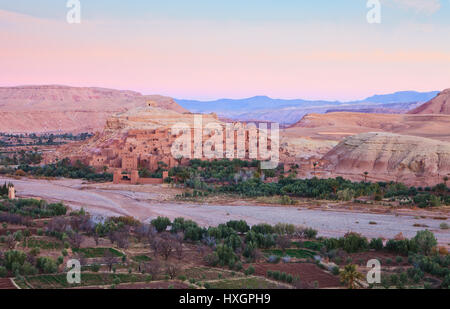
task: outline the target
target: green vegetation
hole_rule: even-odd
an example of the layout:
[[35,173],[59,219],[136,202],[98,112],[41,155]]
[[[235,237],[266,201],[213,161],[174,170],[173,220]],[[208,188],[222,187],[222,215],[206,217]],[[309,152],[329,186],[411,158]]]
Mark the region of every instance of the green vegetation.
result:
[[211,289],[270,289],[277,288],[277,285],[273,283],[262,278],[256,277],[249,278],[245,278],[234,280],[223,280],[221,281],[209,282],[207,286],[205,285],[206,288]]
[[367,251],[369,247],[369,243],[367,239],[356,233],[347,233],[344,237],[340,238],[330,238],[324,240],[324,244],[328,251],[338,249],[342,249],[349,253],[354,253],[363,251]]
[[292,275],[284,272],[274,271],[269,270],[267,273],[267,276],[275,280],[285,282],[290,284],[293,283],[294,279]]
[[74,248],[71,250],[75,253],[78,253],[83,255],[84,257],[89,258],[104,257],[107,253],[108,250],[112,255],[116,257],[120,257],[124,256],[124,254],[117,250],[113,248],[102,248],[96,247],[98,248]]
[[[145,282],[146,278],[146,275],[130,274],[110,274],[106,273],[102,274],[92,273],[81,273],[81,283],[74,286],[99,286],[110,285],[114,283],[114,281],[120,283],[141,282]],[[72,287],[67,281],[67,274],[56,274],[54,275],[42,275],[36,276],[26,277],[26,279],[33,288],[40,289],[58,289]]]
[[[82,265],[82,286],[108,286],[129,282],[144,282],[183,278],[195,288],[201,286],[208,288],[272,288],[278,284],[254,276],[263,267],[271,266],[287,272],[294,263],[316,263],[319,272],[326,267],[317,257],[326,258],[345,268],[341,271],[338,267],[329,270],[336,275],[340,274],[342,281],[350,288],[356,287],[359,275],[352,266],[354,259],[360,265],[364,265],[366,256],[375,259],[378,253],[372,251],[386,251],[394,259],[385,258],[384,266],[390,266],[391,272],[384,273],[383,286],[407,287],[424,284],[432,288],[448,287],[450,280],[450,256],[437,246],[436,238],[430,230],[419,231],[413,239],[390,240],[384,245],[381,239],[369,240],[361,235],[350,232],[340,238],[317,238],[317,230],[286,224],[258,224],[251,226],[245,221],[230,221],[214,227],[202,228],[194,221],[177,218],[172,221],[168,218],[158,217],[149,223],[142,223],[130,217],[116,217],[100,220],[83,211],[66,214],[66,206],[50,207],[45,201],[25,200],[4,201],[0,210],[0,223],[22,224],[27,227],[6,232],[0,238],[0,277],[15,277],[21,287],[48,288],[61,288],[70,287],[65,279],[64,266],[64,257],[79,259]],[[301,282],[287,273],[268,270],[267,276],[277,281],[286,283],[293,287],[308,286],[312,287],[311,282]],[[97,244],[89,248],[81,248],[84,239]],[[195,266],[187,270],[181,267],[187,261]],[[19,223],[18,218],[27,219]],[[112,245],[105,246],[105,240]]]
[[10,183],[4,183],[4,185],[2,186],[0,186],[0,197],[6,197],[8,196],[9,188],[9,187],[13,185]]
[[0,211],[5,212],[11,214],[15,214],[26,217],[39,218],[46,218],[65,215],[67,211],[67,207],[60,203],[49,204],[45,201],[41,200],[29,199],[20,199],[16,200],[8,200],[0,201]]
[[[403,205],[416,205],[422,208],[444,205],[450,205],[450,189],[444,184],[440,184],[432,188],[422,188],[408,187],[400,183],[390,182],[351,182],[340,177],[327,179],[295,179],[291,177],[284,178],[282,165],[276,170],[264,171],[260,170],[260,161],[249,162],[240,160],[212,160],[211,161],[191,160],[188,166],[172,168],[169,173],[170,177],[175,177],[189,188],[194,189],[194,193],[185,192],[183,198],[200,197],[206,194],[232,194],[247,197],[266,197],[281,196],[279,203],[289,205],[296,204],[295,198],[306,198],[348,201],[362,197],[370,197],[377,202],[386,199],[396,201]],[[269,177],[279,176],[278,183],[265,183],[262,176]]]
[[71,164],[70,160],[66,158],[60,161],[55,164],[51,164],[43,166],[37,166],[21,165],[17,168],[29,175],[51,177],[61,177],[77,179],[84,179],[92,181],[112,181],[114,175],[107,173],[96,173],[94,169],[86,165],[79,161],[75,162],[75,164]]
[[22,150],[17,153],[15,153],[12,155],[0,155],[0,165],[8,166],[9,165],[31,164],[40,164],[42,160],[42,155],[40,152],[34,151],[26,151]]
[[293,258],[304,259],[309,258],[313,258],[315,254],[312,252],[308,250],[298,249],[286,249],[284,253],[282,250],[276,249],[273,249],[269,250],[264,250],[265,255],[274,255],[279,257],[283,257],[288,256]]

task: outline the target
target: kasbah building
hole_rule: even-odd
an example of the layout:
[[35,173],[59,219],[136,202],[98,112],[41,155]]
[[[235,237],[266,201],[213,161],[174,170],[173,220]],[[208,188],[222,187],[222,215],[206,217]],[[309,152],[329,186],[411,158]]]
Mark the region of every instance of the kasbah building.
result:
[[[164,172],[162,178],[140,178],[139,169],[146,169],[153,173],[163,166],[165,170],[181,165],[186,165],[191,158],[210,160],[225,158],[237,158],[251,161],[255,156],[250,144],[259,148],[259,139],[253,136],[259,136],[259,129],[249,129],[246,124],[238,123],[226,124],[218,120],[216,115],[196,115],[192,114],[184,115],[176,113],[177,121],[168,117],[175,117],[165,109],[164,115],[151,115],[154,117],[166,117],[165,122],[171,124],[150,129],[136,129],[136,122],[143,121],[148,118],[141,112],[139,117],[134,115],[126,117],[126,130],[123,130],[123,116],[109,119],[105,131],[91,141],[90,149],[95,149],[94,153],[85,150],[81,151],[83,155],[69,157],[72,161],[79,160],[98,169],[106,168],[114,174],[114,184],[162,184],[168,176],[168,172]],[[269,154],[271,151],[271,143],[270,129],[267,136],[260,136],[266,140],[263,144]],[[204,129],[211,123],[218,124],[218,128],[224,128],[220,134],[217,130],[208,130]],[[172,149],[175,143],[184,156],[174,157]],[[174,130],[174,123],[190,124],[183,130]],[[200,127],[196,126],[195,120],[199,117],[203,119]],[[206,156],[205,147],[215,156]],[[114,138],[111,138],[111,132],[120,130],[121,134],[114,133]],[[157,113],[158,109],[150,108],[147,112],[151,110],[153,114]],[[256,158],[262,160],[259,151]],[[180,141],[182,137],[185,142],[180,145]],[[209,142],[215,137],[214,143]],[[187,142],[190,141],[190,151]]]

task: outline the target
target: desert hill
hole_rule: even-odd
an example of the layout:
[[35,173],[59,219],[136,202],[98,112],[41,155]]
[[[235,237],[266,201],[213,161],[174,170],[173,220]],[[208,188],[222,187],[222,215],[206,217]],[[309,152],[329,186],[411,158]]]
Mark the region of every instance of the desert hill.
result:
[[360,178],[363,173],[367,172],[376,179],[381,179],[399,181],[412,185],[417,185],[422,186],[426,184],[433,184],[442,182],[442,177],[450,173],[450,143],[420,137],[394,134],[390,133],[365,133],[346,138],[328,153],[324,156],[323,160],[327,163],[327,169],[331,171],[335,174],[341,174],[349,176],[354,175]]
[[171,98],[160,96],[146,96],[136,92],[99,88],[58,86],[57,85],[41,86],[0,87],[0,132],[21,132],[19,133],[38,132],[92,132],[101,130],[104,126],[107,119],[111,116],[140,106],[144,106],[150,102],[158,107],[183,113],[188,111],[181,107]]
[[450,89],[447,89],[438,94],[438,96],[424,104],[413,110],[408,113],[413,114],[443,114],[450,115]]
[[430,115],[394,114],[371,114],[347,112],[335,112],[337,113],[319,114],[310,114],[305,116],[298,122],[284,131],[284,134],[288,136],[304,136],[316,139],[335,140],[339,141],[345,137],[362,133],[375,132],[388,132],[405,135],[410,135],[435,139],[445,141],[450,141],[450,115]]

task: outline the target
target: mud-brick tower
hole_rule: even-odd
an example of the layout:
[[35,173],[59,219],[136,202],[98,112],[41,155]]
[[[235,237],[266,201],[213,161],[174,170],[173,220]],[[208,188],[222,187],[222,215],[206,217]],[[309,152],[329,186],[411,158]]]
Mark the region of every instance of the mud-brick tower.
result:
[[8,188],[8,197],[11,201],[12,200],[16,198],[15,193],[15,187],[12,185],[11,184]]

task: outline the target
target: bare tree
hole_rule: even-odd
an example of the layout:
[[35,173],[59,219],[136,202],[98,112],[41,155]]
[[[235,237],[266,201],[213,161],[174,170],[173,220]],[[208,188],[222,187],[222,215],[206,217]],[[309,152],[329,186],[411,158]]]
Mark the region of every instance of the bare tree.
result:
[[97,234],[94,230],[93,237],[96,244],[97,247],[99,244],[99,237],[98,232]]
[[129,239],[128,235],[130,235],[124,231],[119,231],[121,232],[115,232],[114,234],[114,238],[119,248],[126,249],[129,247]]
[[56,217],[52,219],[47,226],[48,231],[53,232],[57,232],[61,233],[66,231],[69,224],[68,220],[62,217]]
[[177,265],[173,264],[168,264],[166,270],[168,276],[169,274],[169,276],[171,280],[175,279],[179,271],[179,269]]
[[108,265],[110,273],[112,270],[113,265],[116,263],[116,258],[112,252],[110,250],[106,250],[106,252],[104,256],[104,260],[107,265]]
[[152,237],[150,238],[149,239],[150,247],[151,247],[154,253],[155,258],[156,257],[159,251],[159,244],[162,240],[158,237]]
[[184,257],[184,255],[183,244],[179,242],[178,241],[175,245],[175,254],[178,260],[182,260]]
[[70,238],[69,238],[71,243],[73,247],[79,249],[84,238],[82,234],[78,232],[74,232],[70,234]]
[[174,242],[173,238],[168,234],[164,233],[166,234],[162,234],[161,239],[161,241],[159,241],[158,248],[159,253],[166,259],[164,260],[168,260],[174,248],[175,243]]
[[277,245],[283,252],[284,253],[288,247],[289,248],[291,245],[291,241],[289,237],[285,236],[278,236],[276,241]]
[[152,277],[155,280],[160,273],[161,269],[161,265],[159,261],[159,260],[156,259],[150,262],[146,263],[145,262],[144,268],[146,273],[149,273]]
[[150,229],[150,226],[147,224],[142,224],[135,228],[135,233],[139,241],[141,242],[142,240],[143,239],[148,237]]
[[205,256],[213,250],[209,247],[205,245],[200,245],[198,246],[197,247],[197,252],[203,257]]

